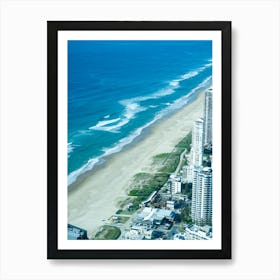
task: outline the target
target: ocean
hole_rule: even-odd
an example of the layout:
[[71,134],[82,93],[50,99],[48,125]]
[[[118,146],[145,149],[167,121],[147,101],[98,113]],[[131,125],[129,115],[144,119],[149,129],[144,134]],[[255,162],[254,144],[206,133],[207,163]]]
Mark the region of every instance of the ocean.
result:
[[72,184],[78,176],[90,170],[95,166],[104,162],[109,155],[116,153],[134,141],[150,126],[189,103],[194,99],[197,93],[206,88],[212,83],[212,41],[144,41],[68,41],[68,185]]

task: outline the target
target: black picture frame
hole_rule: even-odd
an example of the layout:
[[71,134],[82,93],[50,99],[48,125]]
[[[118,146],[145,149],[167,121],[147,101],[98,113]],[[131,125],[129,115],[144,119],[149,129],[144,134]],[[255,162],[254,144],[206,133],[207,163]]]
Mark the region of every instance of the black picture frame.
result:
[[[48,134],[47,138],[48,144],[48,160],[47,165],[48,171],[47,208],[47,258],[50,259],[231,259],[231,21],[188,21],[184,22],[174,21],[162,21],[158,22],[154,21],[117,21],[47,21],[47,86],[48,98],[47,102],[48,110]],[[222,63],[221,67],[222,71],[222,120],[221,124],[222,132],[222,154],[221,158],[222,166],[222,223],[221,250],[109,250],[62,250],[58,249],[58,31],[66,31],[68,30],[78,31],[89,30],[180,30],[220,30],[222,35]]]

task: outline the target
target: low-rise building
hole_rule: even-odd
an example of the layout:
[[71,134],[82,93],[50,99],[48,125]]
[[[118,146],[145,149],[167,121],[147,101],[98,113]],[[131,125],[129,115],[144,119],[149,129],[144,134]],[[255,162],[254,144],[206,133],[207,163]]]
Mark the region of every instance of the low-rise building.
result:
[[178,233],[174,235],[173,239],[176,240],[186,240],[186,237],[184,233]]
[[175,201],[170,201],[169,199],[166,203],[166,208],[172,210],[176,209],[175,208],[174,205],[175,207]]
[[185,229],[185,233],[186,239],[191,240],[208,240],[212,239],[212,233],[209,229],[209,231],[202,230],[202,228],[194,226],[193,226],[189,228],[187,226]]
[[137,230],[135,229],[131,229],[131,230],[126,233],[125,232],[124,238],[130,240],[142,240],[144,236]]
[[180,176],[176,176],[175,174],[171,174],[169,179],[170,183],[169,183],[171,188],[170,190],[171,194],[181,193],[182,189],[181,190],[182,186],[182,185]]
[[152,224],[158,225],[162,224],[165,218],[168,221],[173,222],[176,217],[176,213],[169,209],[163,209],[148,207],[144,207],[137,215],[135,219],[135,223],[143,223],[146,225],[154,225]]
[[86,240],[88,239],[87,235],[87,231],[86,230],[70,224],[68,224],[68,240]]

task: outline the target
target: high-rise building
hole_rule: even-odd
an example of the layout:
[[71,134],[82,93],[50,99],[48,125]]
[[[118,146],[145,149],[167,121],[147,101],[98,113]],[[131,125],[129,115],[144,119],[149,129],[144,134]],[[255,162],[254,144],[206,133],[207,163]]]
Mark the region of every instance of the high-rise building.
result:
[[204,107],[204,145],[207,145],[212,144],[212,88],[205,92]]
[[192,156],[191,165],[196,166],[201,166],[203,161],[204,140],[204,122],[202,118],[200,118],[194,122],[192,133]]
[[172,194],[181,193],[181,187],[182,185],[180,177],[173,174],[171,175],[170,176],[170,185],[171,189],[170,190]]
[[191,215],[193,223],[199,225],[212,225],[212,169],[208,167],[197,166],[194,168],[193,175],[192,196],[192,200]]

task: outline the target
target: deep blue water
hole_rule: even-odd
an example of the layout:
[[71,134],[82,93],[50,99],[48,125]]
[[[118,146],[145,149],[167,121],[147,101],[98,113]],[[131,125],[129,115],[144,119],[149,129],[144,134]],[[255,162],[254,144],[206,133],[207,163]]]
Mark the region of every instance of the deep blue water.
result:
[[188,103],[200,89],[207,87],[211,83],[212,71],[212,41],[68,41],[68,184],[73,183],[79,174],[83,173],[102,161],[103,157],[119,151],[126,145],[131,142],[141,133],[144,128]]

